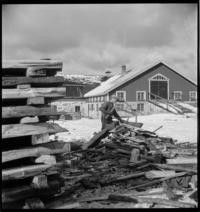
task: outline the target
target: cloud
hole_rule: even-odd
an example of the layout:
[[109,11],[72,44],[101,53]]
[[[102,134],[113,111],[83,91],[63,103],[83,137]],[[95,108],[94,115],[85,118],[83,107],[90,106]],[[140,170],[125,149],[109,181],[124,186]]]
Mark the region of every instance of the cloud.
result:
[[169,61],[182,72],[186,73],[192,78],[196,78],[197,44],[197,5],[193,4],[115,4],[110,5],[98,4],[91,5],[85,4],[73,5],[43,5],[7,5],[3,7],[2,30],[3,58],[10,59],[32,59],[47,58],[59,59],[64,62],[64,71],[67,73],[82,73],[83,69],[87,73],[101,73],[108,69],[112,69],[115,73],[123,63],[131,68],[137,66],[136,64],[145,64],[160,59]]

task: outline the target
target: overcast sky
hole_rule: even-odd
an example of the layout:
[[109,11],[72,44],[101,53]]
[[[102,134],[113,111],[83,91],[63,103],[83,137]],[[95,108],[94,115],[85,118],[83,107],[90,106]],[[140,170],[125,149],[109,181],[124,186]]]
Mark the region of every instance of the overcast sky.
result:
[[102,74],[107,70],[111,70],[114,74],[121,69],[121,65],[126,64],[128,68],[136,69],[153,62],[160,60],[172,65],[175,70],[196,81],[197,77],[197,4],[118,4],[110,5],[106,4],[98,5],[81,4],[77,5],[54,5],[31,4],[27,5],[3,5],[2,31],[3,39],[3,59],[35,59],[48,58],[62,60],[64,64],[64,73],[69,74]]

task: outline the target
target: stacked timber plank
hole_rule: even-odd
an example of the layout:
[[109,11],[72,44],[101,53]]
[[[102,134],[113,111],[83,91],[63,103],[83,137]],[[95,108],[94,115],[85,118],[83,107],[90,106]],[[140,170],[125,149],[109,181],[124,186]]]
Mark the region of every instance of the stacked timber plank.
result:
[[3,61],[2,74],[2,105],[3,103],[2,112],[2,179],[3,183],[2,196],[2,200],[3,208],[44,208],[43,199],[47,198],[60,192],[64,182],[60,176],[60,169],[62,164],[58,162],[58,158],[59,154],[69,151],[69,145],[63,142],[55,141],[51,141],[49,137],[52,134],[67,131],[56,124],[47,122],[50,116],[55,116],[59,115],[55,108],[48,104],[51,100],[65,96],[65,88],[61,86],[65,79],[59,76],[55,76],[58,71],[62,71],[62,62],[47,60],[40,60],[36,61]]

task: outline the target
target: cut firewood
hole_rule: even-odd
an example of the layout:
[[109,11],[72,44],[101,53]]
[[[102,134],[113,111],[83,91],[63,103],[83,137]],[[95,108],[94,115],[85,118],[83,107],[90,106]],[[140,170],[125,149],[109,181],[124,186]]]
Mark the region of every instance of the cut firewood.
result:
[[39,176],[35,176],[32,181],[32,187],[36,189],[41,189],[48,188],[49,187],[47,179],[47,176],[45,175],[37,175]]
[[33,97],[38,97],[40,96],[53,98],[51,97],[62,97],[66,95],[66,88],[62,87],[54,87],[52,88],[39,88],[21,89],[3,89],[2,92],[2,99],[17,99]]
[[140,155],[140,150],[135,148],[131,151],[131,156],[129,162],[138,162]]
[[53,77],[21,77],[2,77],[2,86],[4,87],[8,87],[15,86],[23,84],[29,84],[33,85],[38,84],[42,85],[55,84],[59,84],[64,83],[64,77],[59,76],[55,76]]
[[27,106],[18,106],[14,107],[2,107],[2,118],[11,118],[18,117],[35,116],[43,116],[54,115],[61,114],[57,112],[55,107],[51,107],[45,106],[41,107]]
[[38,123],[39,122],[39,118],[36,116],[34,117],[24,117],[20,119],[20,124],[34,123]]
[[126,180],[134,178],[140,177],[145,175],[145,172],[139,172],[141,173],[136,173],[127,175],[125,176],[119,177],[110,181],[109,183],[112,182],[114,182]]
[[134,198],[129,196],[123,195],[111,194],[108,196],[108,200],[113,200],[111,201],[115,200],[113,201],[127,202],[138,203],[138,202],[137,198]]

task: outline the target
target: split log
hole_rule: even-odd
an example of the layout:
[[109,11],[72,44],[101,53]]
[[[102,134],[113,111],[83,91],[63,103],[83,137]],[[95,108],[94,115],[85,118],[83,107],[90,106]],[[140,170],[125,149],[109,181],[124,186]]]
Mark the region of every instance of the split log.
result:
[[86,150],[87,149],[95,146],[98,145],[101,140],[102,139],[106,137],[109,133],[110,128],[106,128],[100,132],[96,134],[91,138],[89,142],[85,143],[82,147],[83,150]]
[[41,189],[48,188],[49,187],[47,179],[47,176],[45,175],[37,175],[39,176],[35,176],[32,181],[32,187],[36,189]]
[[51,123],[32,123],[30,124],[18,124],[2,125],[2,138],[23,137],[21,136],[35,135],[47,133],[52,134],[60,132],[66,132],[67,130],[61,127],[57,124]]
[[11,118],[18,117],[35,116],[40,116],[57,115],[61,113],[58,113],[55,107],[49,107],[45,106],[43,107],[25,106],[18,106],[14,107],[2,107],[2,118]]
[[41,144],[34,147],[26,148],[21,149],[13,150],[2,152],[2,162],[4,163],[9,161],[16,160],[21,158],[32,157],[39,157],[43,155],[49,155],[58,154],[62,153],[69,152],[70,149],[69,144],[62,142],[51,142],[46,144]]
[[2,180],[4,181],[8,180],[21,179],[33,176],[35,176],[42,173],[48,174],[48,175],[52,173],[52,171],[59,170],[59,166],[62,164],[49,165],[45,164],[46,165],[36,165],[26,166],[18,168],[16,168],[6,169],[2,170]]
[[186,168],[179,166],[164,164],[151,164],[154,166],[162,169],[166,169],[178,171],[182,172],[197,173],[197,170]]
[[140,155],[140,150],[135,148],[131,151],[131,156],[129,162],[138,162]]
[[27,105],[41,105],[45,104],[45,98],[42,96],[39,96],[35,97],[28,97],[27,100]]
[[2,92],[2,99],[19,99],[33,97],[38,97],[40,96],[52,98],[53,97],[62,97],[66,95],[66,88],[62,87],[54,87],[50,88],[39,88],[21,89],[3,89]]

